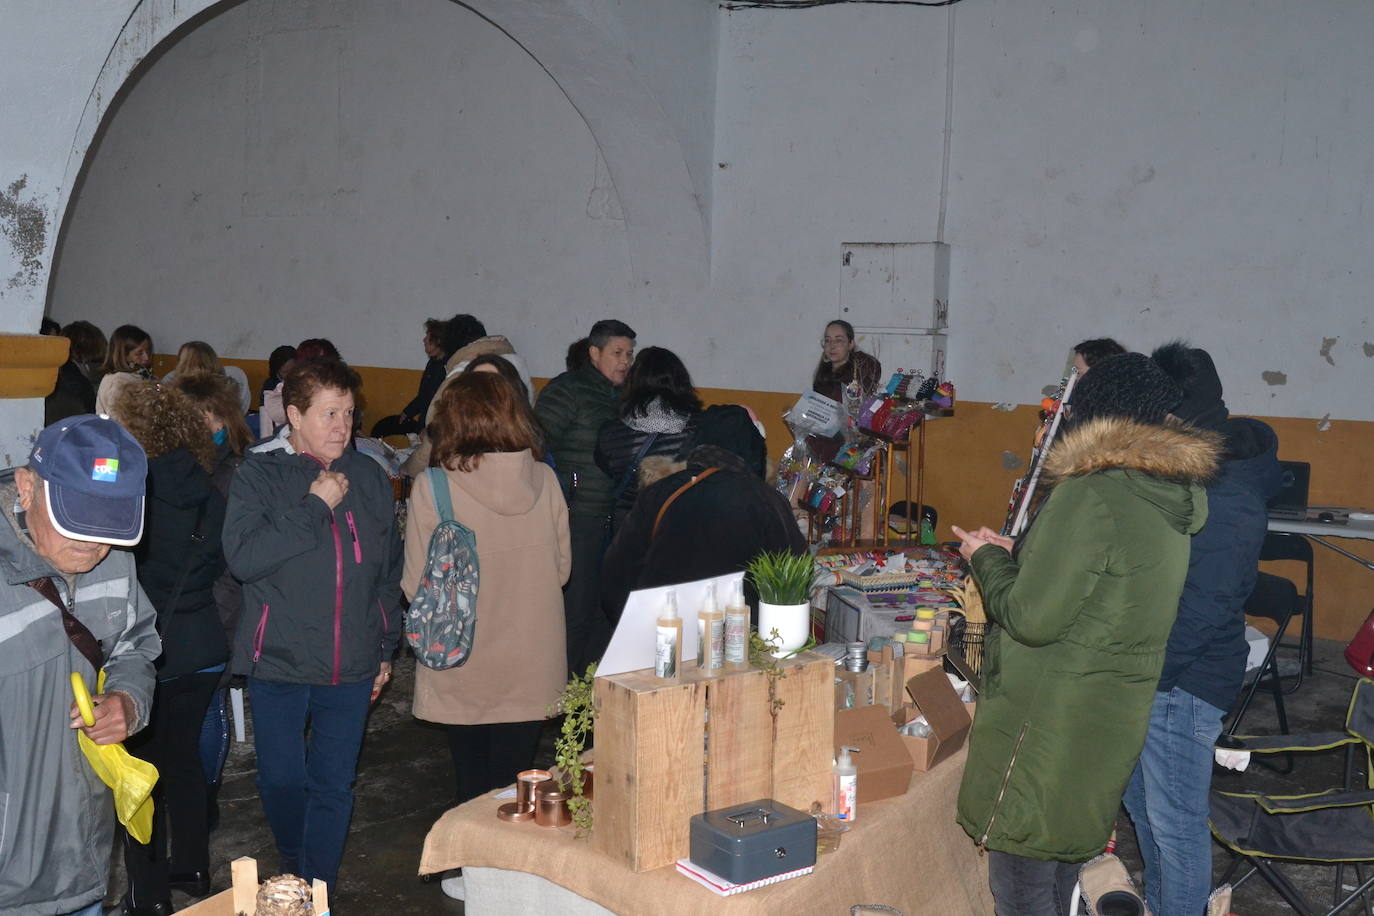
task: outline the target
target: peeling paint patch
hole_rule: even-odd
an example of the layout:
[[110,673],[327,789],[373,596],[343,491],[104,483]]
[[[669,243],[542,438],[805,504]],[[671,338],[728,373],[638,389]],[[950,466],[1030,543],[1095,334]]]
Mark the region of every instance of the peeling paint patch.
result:
[[22,200],[21,196],[27,185],[26,173],[10,183],[0,196],[0,234],[12,249],[19,268],[7,281],[9,289],[23,286],[38,287],[43,279],[43,265],[41,257],[45,249],[48,218],[41,199]]
[[1331,355],[1331,352],[1334,346],[1338,341],[1340,337],[1334,337],[1330,338],[1324,338],[1319,353],[1324,358],[1328,364],[1334,366],[1336,365]]
[[1005,412],[1011,412],[1015,410],[1017,406],[1015,402],[1000,402],[992,405],[992,409],[995,410]]
[[1374,358],[1374,343],[1373,343],[1367,341],[1363,343],[1363,353],[1366,358]]
[[1016,470],[1024,467],[1024,460],[1015,453],[1008,450],[1003,450],[1001,459],[1002,467],[1007,470]]
[[1285,373],[1278,371],[1263,371],[1261,374],[1263,381],[1270,386],[1281,386],[1287,384],[1287,377]]
[[1328,413],[1323,416],[1317,423],[1317,428],[1319,432],[1325,432],[1330,430],[1332,426],[1330,419],[1330,414]]

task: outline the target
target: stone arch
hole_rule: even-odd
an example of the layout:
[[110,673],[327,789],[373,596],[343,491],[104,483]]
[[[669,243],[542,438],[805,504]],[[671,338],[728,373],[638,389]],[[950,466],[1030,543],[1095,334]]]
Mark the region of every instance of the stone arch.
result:
[[[693,186],[683,150],[660,105],[637,74],[626,49],[578,9],[573,0],[451,0],[485,19],[519,45],[548,73],[586,123],[604,159],[626,220],[634,285],[668,289],[698,289],[710,278],[705,214]],[[158,47],[239,0],[139,0],[115,38],[84,107],[68,155],[52,218],[57,229],[48,245],[46,288],[50,296],[58,238],[64,229],[72,195],[99,130],[116,99],[144,61]]]

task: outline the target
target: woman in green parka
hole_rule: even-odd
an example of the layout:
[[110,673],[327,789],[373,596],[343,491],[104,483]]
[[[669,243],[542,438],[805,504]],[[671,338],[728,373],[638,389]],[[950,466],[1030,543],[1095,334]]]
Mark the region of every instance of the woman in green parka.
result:
[[1080,863],[1100,853],[1108,842],[1125,788],[1142,747],[1155,690],[1189,561],[1190,538],[1206,521],[1205,482],[1215,474],[1219,451],[1215,438],[1167,418],[1182,396],[1177,386],[1146,356],[1129,352],[1098,363],[1079,383],[1066,414],[1066,432],[1048,457],[1044,474],[1049,490],[1027,535],[1016,545],[985,528],[974,534],[955,528],[994,625],[985,646],[984,683],[959,798],[959,823],[978,845],[991,851],[988,873],[999,916],[1064,916]]

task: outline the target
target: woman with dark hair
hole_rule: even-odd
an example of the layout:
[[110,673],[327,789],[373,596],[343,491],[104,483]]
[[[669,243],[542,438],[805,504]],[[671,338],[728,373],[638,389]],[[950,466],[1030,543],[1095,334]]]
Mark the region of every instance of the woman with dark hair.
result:
[[106,354],[96,398],[96,413],[114,416],[113,409],[123,388],[137,380],[152,380],[153,376],[150,370],[153,348],[151,337],[142,329],[132,325],[120,325],[112,334]]
[[540,461],[540,433],[528,401],[496,373],[477,370],[459,374],[436,401],[430,469],[415,478],[407,515],[402,590],[412,599],[426,567],[430,538],[438,523],[433,487],[439,481],[448,487],[456,520],[475,532],[481,576],[472,653],[464,666],[440,671],[416,666],[414,716],[445,725],[455,768],[457,798],[460,803],[511,781],[515,773],[532,765],[543,719],[566,681],[562,586],[569,574],[571,562],[567,508],[553,471]]
[[176,888],[201,897],[210,891],[206,789],[199,756],[199,739],[206,710],[228,658],[228,648],[216,608],[214,585],[225,567],[219,538],[225,515],[225,499],[210,483],[216,455],[210,432],[197,408],[180,391],[157,382],[136,382],[125,387],[116,406],[121,423],[138,440],[149,457],[144,535],[134,552],[140,585],[157,609],[163,653],[158,662],[158,680],[150,725],[125,743],[131,753],[153,763],[160,774],[154,797],[154,833],[146,846],[123,834],[124,856],[129,878],[124,911],[132,916],[170,913],[170,889]]
[[[464,372],[488,372],[497,374],[506,379],[517,391],[527,405],[529,401],[529,391],[525,383],[512,363],[503,356],[492,354],[486,354],[473,359],[464,370]],[[542,440],[542,430],[537,430],[540,434]]]
[[[215,447],[215,460],[210,482],[226,501],[233,476],[244,460],[245,451],[253,443],[253,436],[239,407],[239,396],[233,381],[219,374],[194,372],[177,376],[174,385],[200,413],[211,434]],[[227,689],[232,678],[226,669],[221,675],[205,716],[200,739],[201,760],[207,786],[208,827],[213,831],[218,821],[217,796],[223,766],[229,749],[226,701]],[[214,597],[227,644],[231,644],[241,612],[241,586],[226,568],[215,582]]]
[[1113,338],[1096,338],[1082,341],[1074,346],[1072,365],[1079,370],[1080,376],[1085,374],[1101,360],[1128,352],[1125,348]]
[[70,416],[95,412],[97,378],[93,382],[95,369],[104,359],[107,345],[103,333],[89,322],[78,320],[61,329],[60,334],[70,340],[68,360],[59,368],[55,389],[45,398],[45,426]]
[[640,466],[645,458],[658,455],[676,456],[691,439],[702,405],[686,367],[672,351],[659,347],[648,347],[638,352],[630,368],[621,394],[618,418],[601,425],[594,453],[595,464],[616,484],[612,531],[618,527],[633,506],[639,488],[637,479]]
[[822,357],[814,373],[812,387],[815,392],[842,403],[845,385],[857,380],[862,396],[871,395],[881,382],[882,368],[878,359],[856,348],[853,325],[843,320],[834,320],[826,325],[822,341]]
[[981,692],[958,802],[958,822],[977,844],[989,850],[989,879],[998,912],[1046,916],[1066,913],[1079,864],[1099,854],[1108,842],[1125,791],[1145,739],[1169,637],[1189,566],[1191,538],[1208,519],[1205,485],[1217,472],[1219,438],[1169,419],[1183,392],[1151,359],[1130,352],[1102,360],[1078,383],[1066,416],[1066,430],[1047,457],[1044,478],[1051,486],[1028,532],[1016,544],[986,528],[973,533],[954,527],[994,627],[987,639]]
[[335,884],[353,803],[352,787],[369,706],[389,679],[398,634],[401,557],[391,482],[376,461],[349,447],[359,376],[340,360],[298,358],[286,372],[282,391],[289,428],[274,439],[253,448],[233,479],[224,531],[225,552],[230,569],[243,585],[245,611],[235,634],[233,671],[247,676],[253,712],[259,793],[281,857],[280,871]]
[[425,333],[421,341],[428,360],[422,375],[416,396],[402,410],[400,414],[392,415],[379,419],[372,429],[371,436],[377,438],[392,435],[403,435],[420,432],[430,405],[447,373],[445,365],[452,352],[444,349],[447,322],[430,317],[424,323]]

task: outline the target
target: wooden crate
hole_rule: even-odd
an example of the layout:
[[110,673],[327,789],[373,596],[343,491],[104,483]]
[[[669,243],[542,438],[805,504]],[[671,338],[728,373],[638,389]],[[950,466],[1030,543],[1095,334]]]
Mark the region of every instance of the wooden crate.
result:
[[[256,912],[256,899],[259,887],[257,861],[250,857],[241,857],[231,862],[231,877],[232,885],[230,889],[206,898],[179,911],[184,916],[253,916]],[[323,880],[315,879],[312,883],[313,906],[316,916],[330,916],[327,888]]]
[[833,737],[834,660],[809,652],[779,663],[786,676],[776,680],[776,697],[782,701],[773,715],[766,672],[752,667],[705,673],[689,662],[677,681],[660,681],[650,669],[595,679],[595,700],[598,712],[595,734],[596,795],[593,845],[639,872],[665,866],[688,854],[691,815],[766,797],[806,812],[816,800],[829,807]]

